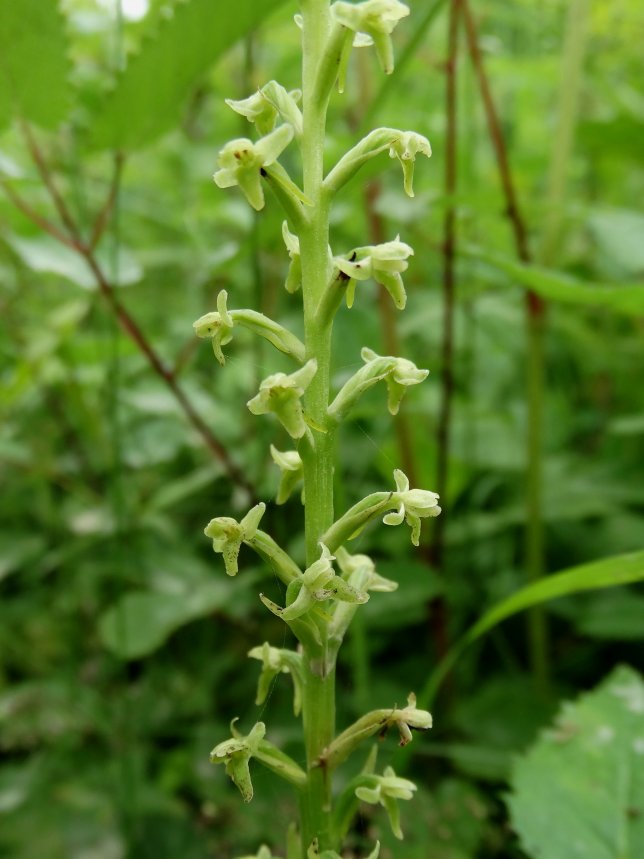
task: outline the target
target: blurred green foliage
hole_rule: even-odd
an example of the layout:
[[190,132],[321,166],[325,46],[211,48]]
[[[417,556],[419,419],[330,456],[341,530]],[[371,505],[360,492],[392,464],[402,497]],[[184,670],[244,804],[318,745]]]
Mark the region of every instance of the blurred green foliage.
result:
[[[260,588],[279,601],[279,587],[244,554],[239,578],[228,581],[201,530],[211,517],[247,507],[248,494],[231,480],[228,466],[208,447],[158,370],[170,372],[260,499],[273,497],[279,477],[267,453],[274,428],[253,418],[243,406],[266,374],[286,367],[262,344],[240,335],[231,347],[225,374],[192,337],[191,323],[227,288],[233,306],[258,308],[297,329],[297,299],[282,290],[287,264],[275,205],[259,221],[236,194],[218,192],[211,180],[218,148],[229,138],[248,134],[246,124],[223,105],[223,96],[243,97],[270,77],[295,87],[299,49],[293,2],[237,0],[232,11],[210,2],[153,0],[144,19],[118,21],[108,0],[72,0],[23,4],[0,0],[0,179],[39,216],[65,230],[31,155],[18,114],[28,123],[86,243],[111,189],[115,144],[126,156],[113,211],[94,254],[107,282],[160,359],[157,369],[120,326],[85,259],[49,234],[8,195],[0,195],[0,751],[0,855],[18,859],[228,859],[280,838],[293,814],[294,796],[258,771],[253,806],[243,807],[207,754],[234,716],[253,723],[256,668],[245,653],[265,639],[279,646],[285,632],[256,599]],[[644,13],[638,0],[598,0],[592,3],[576,142],[568,170],[557,265],[542,270],[517,262],[480,97],[463,43],[459,65],[458,195],[451,201],[443,194],[445,10],[441,11],[383,96],[372,56],[354,66],[346,98],[332,107],[328,163],[353,141],[368,101],[375,97],[374,122],[421,131],[431,139],[435,156],[418,178],[413,202],[385,177],[374,205],[390,239],[398,233],[417,250],[406,278],[411,312],[395,321],[405,356],[432,370],[429,381],[410,392],[401,412],[411,435],[406,451],[392,435],[381,390],[370,391],[343,430],[337,486],[338,509],[391,482],[391,470],[411,455],[420,485],[433,486],[436,470],[435,436],[440,384],[442,220],[446,205],[456,204],[458,236],[455,378],[444,569],[432,571],[396,531],[369,533],[382,574],[402,582],[396,595],[374,595],[353,635],[341,670],[340,721],[423,686],[438,662],[427,607],[439,593],[446,600],[450,641],[455,642],[482,612],[524,585],[523,551],[526,420],[524,290],[528,286],[547,300],[546,401],[542,443],[547,567],[551,571],[643,548],[644,387],[641,382],[644,293],[644,97],[639,80]],[[416,743],[415,777],[422,785],[414,812],[403,808],[404,847],[383,840],[382,859],[523,857],[502,802],[515,753],[524,750],[564,697],[595,684],[620,660],[643,670],[644,606],[641,590],[625,587],[556,601],[549,610],[553,686],[544,699],[528,675],[524,622],[513,618],[463,655],[435,708],[432,741]],[[481,2],[471,3],[531,242],[536,246],[550,217],[545,190],[556,120],[565,2]],[[383,352],[383,327],[374,286],[371,299],[337,316],[334,379],[340,385],[359,364],[361,344]],[[365,171],[342,194],[333,239],[339,250],[363,244],[370,224]],[[299,759],[287,684],[278,683],[262,711],[274,739]],[[296,558],[303,553],[295,498],[283,509],[268,505],[268,528]],[[362,805],[356,850],[382,821],[375,808]],[[553,766],[583,767],[563,743]],[[520,810],[515,814],[527,850],[537,849]],[[415,0],[402,41],[429,4]],[[525,762],[516,777],[547,793]],[[393,743],[380,754],[396,763]]]

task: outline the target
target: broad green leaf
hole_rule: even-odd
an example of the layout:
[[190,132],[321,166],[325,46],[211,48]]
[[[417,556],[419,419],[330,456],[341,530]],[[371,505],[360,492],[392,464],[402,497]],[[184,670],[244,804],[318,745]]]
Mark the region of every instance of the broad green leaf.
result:
[[231,8],[213,0],[186,0],[175,4],[173,15],[163,21],[156,33],[144,41],[139,53],[130,58],[126,68],[118,78],[113,90],[108,93],[100,110],[93,119],[89,142],[93,148],[135,149],[146,145],[176,125],[182,107],[191,88],[216,60],[233,44],[262,21],[282,0],[237,0]]
[[545,299],[577,305],[604,307],[628,315],[641,315],[644,311],[644,284],[626,284],[622,285],[589,283],[565,274],[535,266],[529,266],[505,257],[470,248],[465,253],[505,273],[513,281],[533,291]]
[[45,128],[54,128],[64,119],[69,105],[67,45],[64,22],[56,0],[0,0],[0,127],[4,126],[14,114]]
[[206,615],[225,604],[230,598],[230,590],[227,582],[215,580],[180,594],[143,591],[133,591],[126,594],[103,615],[99,623],[99,630],[103,644],[122,658],[135,659],[148,655],[162,645],[173,632],[193,620]]
[[640,859],[644,854],[644,681],[638,673],[626,666],[620,666],[593,691],[563,705],[552,729],[546,731],[525,757],[518,760],[513,779],[513,792],[508,800],[514,826],[527,853],[541,859]]
[[614,267],[626,277],[636,277],[644,271],[644,243],[641,238],[644,233],[644,214],[633,211],[617,209],[601,209],[592,213],[588,220],[588,226],[595,242],[600,251],[611,261]]

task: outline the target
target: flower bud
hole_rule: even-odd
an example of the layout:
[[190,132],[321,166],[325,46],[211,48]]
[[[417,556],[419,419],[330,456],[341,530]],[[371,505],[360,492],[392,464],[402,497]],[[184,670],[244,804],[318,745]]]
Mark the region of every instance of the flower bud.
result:
[[279,468],[281,472],[281,478],[276,499],[276,503],[280,505],[286,502],[295,488],[303,479],[303,465],[302,460],[298,452],[294,450],[284,451],[280,451],[271,444],[270,451],[272,459]]

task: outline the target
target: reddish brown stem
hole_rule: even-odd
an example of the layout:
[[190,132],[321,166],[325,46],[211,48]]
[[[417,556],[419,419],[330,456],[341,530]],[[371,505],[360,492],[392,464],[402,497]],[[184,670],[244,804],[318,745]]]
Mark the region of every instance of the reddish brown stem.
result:
[[[45,186],[48,190],[60,218],[67,230],[68,236],[38,216],[35,221],[56,238],[73,248],[86,262],[95,277],[99,289],[124,331],[135,343],[157,375],[162,379],[174,396],[193,426],[201,436],[209,450],[218,458],[233,481],[247,490],[251,498],[254,498],[254,489],[245,476],[229,456],[227,450],[204,421],[176,380],[171,370],[167,368],[133,317],[119,302],[112,285],[106,277],[95,256],[93,246],[83,241],[78,226],[57,187],[47,162],[28,124],[23,122],[22,127],[30,152]],[[118,180],[120,169],[118,163],[104,216],[100,213],[97,224],[104,218],[106,226],[114,203],[109,202],[110,198],[116,199]],[[31,212],[30,208],[19,197],[20,203],[19,207],[24,213]],[[17,197],[14,191],[10,198]]]
[[124,162],[124,154],[117,151],[114,155],[114,162],[113,175],[108,194],[104,204],[96,217],[89,242],[89,248],[93,251],[98,244],[108,224],[116,202],[118,194]]
[[[461,11],[461,0],[451,0],[449,11],[448,34],[448,55],[446,63],[446,124],[444,192],[445,208],[443,223],[443,272],[442,276],[443,298],[443,317],[441,355],[441,396],[437,432],[437,468],[436,491],[445,500],[448,483],[449,450],[452,407],[454,388],[454,315],[455,293],[456,217],[454,201],[457,185],[457,76],[459,15]],[[445,526],[448,517],[444,514],[437,518],[431,545],[431,557],[436,568],[441,572],[444,560]]]

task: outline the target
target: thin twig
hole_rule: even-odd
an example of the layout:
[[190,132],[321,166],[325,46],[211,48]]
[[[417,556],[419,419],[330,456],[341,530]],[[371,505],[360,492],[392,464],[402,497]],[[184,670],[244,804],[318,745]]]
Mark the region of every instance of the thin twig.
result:
[[[118,300],[113,286],[105,275],[94,253],[93,247],[82,240],[78,226],[57,187],[45,157],[27,123],[23,121],[22,129],[35,164],[59,215],[69,234],[67,237],[55,227],[47,231],[70,247],[84,259],[94,276],[100,291],[125,332],[134,342],[147,359],[151,367],[169,388],[193,426],[199,433],[209,449],[222,463],[228,474],[235,483],[246,489],[252,500],[255,496],[254,489],[243,473],[230,457],[226,449],[202,418],[174,377],[146,337],[136,321]],[[42,220],[39,216],[34,222],[40,225]],[[22,212],[28,213],[21,207]]]
[[[449,11],[448,36],[448,55],[446,63],[446,123],[444,194],[446,203],[443,224],[443,273],[442,277],[443,315],[441,354],[441,396],[437,432],[437,469],[436,490],[441,497],[445,498],[448,481],[449,449],[452,406],[454,390],[454,322],[456,231],[456,212],[454,202],[457,184],[457,75],[459,18],[461,10],[461,0],[451,0]],[[444,514],[437,518],[431,546],[431,554],[434,565],[440,571],[443,564],[446,518]]]
[[95,220],[91,235],[89,242],[89,249],[94,250],[98,244],[109,222],[118,194],[125,157],[121,151],[114,153],[114,163],[113,174],[108,194],[104,203]]
[[24,214],[35,224],[58,241],[74,250],[77,250],[77,243],[60,230],[58,227],[42,216],[35,210],[11,187],[10,183],[3,179],[0,183],[7,196],[17,209]]

